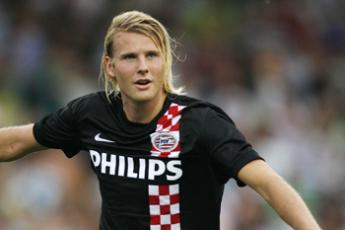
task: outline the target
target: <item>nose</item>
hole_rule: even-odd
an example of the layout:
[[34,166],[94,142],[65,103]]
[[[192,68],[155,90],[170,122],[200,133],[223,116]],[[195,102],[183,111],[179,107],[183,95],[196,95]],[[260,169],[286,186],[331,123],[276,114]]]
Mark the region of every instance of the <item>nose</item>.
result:
[[138,73],[140,74],[144,74],[148,73],[148,68],[146,60],[146,58],[142,56],[140,57],[139,58]]

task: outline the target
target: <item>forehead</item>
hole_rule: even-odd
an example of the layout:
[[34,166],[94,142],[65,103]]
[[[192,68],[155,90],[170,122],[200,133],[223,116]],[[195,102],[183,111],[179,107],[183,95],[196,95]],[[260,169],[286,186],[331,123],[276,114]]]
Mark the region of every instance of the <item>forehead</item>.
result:
[[159,49],[150,37],[147,36],[139,33],[131,32],[119,32],[117,33],[116,33],[113,39],[114,49],[115,53],[120,52],[120,53],[125,52],[138,52],[148,50],[154,50],[158,51]]

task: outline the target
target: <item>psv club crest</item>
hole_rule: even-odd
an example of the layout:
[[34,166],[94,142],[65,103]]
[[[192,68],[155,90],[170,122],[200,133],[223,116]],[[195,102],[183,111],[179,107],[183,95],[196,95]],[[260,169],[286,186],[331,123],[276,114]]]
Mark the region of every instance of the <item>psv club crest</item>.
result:
[[176,133],[174,132],[156,132],[151,135],[151,140],[153,147],[161,152],[168,152],[172,151],[177,147],[178,143],[178,138]]

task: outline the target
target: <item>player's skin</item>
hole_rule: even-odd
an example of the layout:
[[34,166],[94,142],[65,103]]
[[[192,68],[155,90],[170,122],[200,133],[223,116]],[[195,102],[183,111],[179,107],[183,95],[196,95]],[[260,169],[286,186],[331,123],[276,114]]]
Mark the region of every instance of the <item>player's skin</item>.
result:
[[[106,58],[106,70],[111,78],[116,78],[120,88],[125,113],[129,121],[140,123],[148,123],[157,115],[162,108],[166,95],[163,88],[164,70],[164,61],[160,50],[149,37],[137,33],[119,32],[114,36],[114,56]],[[285,222],[295,229],[300,230],[316,230],[320,228],[302,199],[293,188],[272,169],[268,164],[261,160],[255,160],[244,166],[239,172],[238,177],[257,192],[272,206]],[[33,135],[33,124],[0,129],[0,161],[12,161],[22,157],[29,153],[44,149],[46,148],[38,144]]]
[[115,78],[121,90],[121,95],[124,108],[128,120],[139,123],[149,123],[159,112],[163,106],[166,96],[166,94],[163,88],[164,72],[164,63],[162,55],[159,49],[149,37],[137,33],[123,32],[118,32],[115,36],[113,43],[114,54],[113,57],[106,57],[106,71],[111,78]]

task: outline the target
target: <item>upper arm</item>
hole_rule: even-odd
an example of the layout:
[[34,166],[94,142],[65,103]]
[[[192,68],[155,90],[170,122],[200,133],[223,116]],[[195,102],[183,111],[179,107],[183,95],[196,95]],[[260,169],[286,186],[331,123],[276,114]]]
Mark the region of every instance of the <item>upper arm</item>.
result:
[[259,193],[265,200],[269,199],[269,195],[270,191],[275,185],[280,184],[283,180],[265,161],[261,160],[256,160],[247,164],[239,171],[238,176],[239,179]]
[[25,152],[32,152],[42,150],[47,148],[39,144],[34,136],[33,130],[34,124],[27,124],[29,125],[25,125],[17,127],[17,131],[19,138],[17,144],[20,151]]
[[36,140],[33,133],[33,124],[29,124],[27,125],[17,126],[5,128],[0,129],[0,141],[1,145],[0,158],[1,161],[9,161],[14,160],[20,158],[29,153],[45,149],[45,147],[41,146]]

